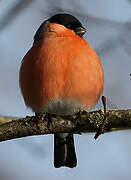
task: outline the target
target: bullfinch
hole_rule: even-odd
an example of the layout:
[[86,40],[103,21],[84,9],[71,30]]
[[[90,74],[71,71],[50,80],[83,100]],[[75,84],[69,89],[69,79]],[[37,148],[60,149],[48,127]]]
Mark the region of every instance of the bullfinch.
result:
[[[28,51],[24,58],[23,58],[20,70],[20,75],[19,79],[21,91],[24,98],[25,104],[33,110],[36,114],[43,113],[41,112],[60,115],[71,115],[81,110],[89,111],[98,101],[103,89],[104,80],[104,76],[103,69],[98,56],[94,50],[90,45],[83,37],[86,32],[86,30],[78,19],[73,16],[69,14],[57,14],[42,23],[35,34],[32,48]],[[62,166],[66,166],[72,168],[77,165],[77,160],[74,145],[73,133],[55,133],[54,136],[54,165],[57,169]]]

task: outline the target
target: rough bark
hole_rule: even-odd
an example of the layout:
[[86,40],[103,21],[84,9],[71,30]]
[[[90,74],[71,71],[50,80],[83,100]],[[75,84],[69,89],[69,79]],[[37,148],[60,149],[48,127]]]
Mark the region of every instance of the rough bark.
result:
[[[11,140],[11,139],[23,137],[35,135],[40,135],[66,132],[83,133],[91,132],[95,132],[98,130],[102,123],[104,118],[104,112],[101,110],[97,111],[95,111],[87,113],[88,112],[81,112],[76,115],[70,116],[60,116],[56,115],[44,114],[40,116],[35,116],[23,118],[18,119],[18,118],[5,117],[1,116],[0,119],[0,141]],[[107,114],[106,127],[109,131],[126,129],[130,129],[131,127],[131,111],[130,109],[128,110],[107,110]]]

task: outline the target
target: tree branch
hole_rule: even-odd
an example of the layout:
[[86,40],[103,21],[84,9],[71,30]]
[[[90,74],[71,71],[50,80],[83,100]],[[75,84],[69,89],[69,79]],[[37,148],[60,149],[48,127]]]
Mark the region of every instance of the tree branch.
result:
[[[41,115],[41,117],[32,116],[32,117],[27,116],[26,118],[17,119],[15,118],[5,117],[1,116],[0,119],[0,123],[2,120],[5,122],[0,124],[0,141],[10,140],[16,138],[24,137],[28,136],[37,135],[51,134],[56,133],[71,132],[75,133],[96,132],[99,128],[103,121],[104,116],[104,112],[101,110],[97,111],[89,112],[88,113],[84,111],[78,114],[71,116],[66,116],[50,115],[51,117],[51,122],[48,128],[48,122],[47,115],[45,114]],[[108,130],[112,131],[114,130],[131,129],[131,110],[107,110],[107,119],[106,126]]]

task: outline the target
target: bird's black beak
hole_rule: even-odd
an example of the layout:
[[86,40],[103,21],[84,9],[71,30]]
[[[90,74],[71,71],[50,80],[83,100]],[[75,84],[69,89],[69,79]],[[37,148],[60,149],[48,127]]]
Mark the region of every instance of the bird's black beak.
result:
[[75,28],[75,33],[80,36],[82,36],[86,33],[86,29],[82,26],[78,27]]

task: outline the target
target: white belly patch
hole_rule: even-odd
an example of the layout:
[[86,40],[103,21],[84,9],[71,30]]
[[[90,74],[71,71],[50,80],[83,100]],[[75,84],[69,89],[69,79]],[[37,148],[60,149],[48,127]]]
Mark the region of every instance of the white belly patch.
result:
[[44,107],[43,111],[46,112],[54,114],[63,115],[70,115],[74,113],[76,113],[81,110],[83,110],[87,111],[87,108],[81,104],[76,101],[77,100],[69,99],[54,99],[50,101],[46,107]]

